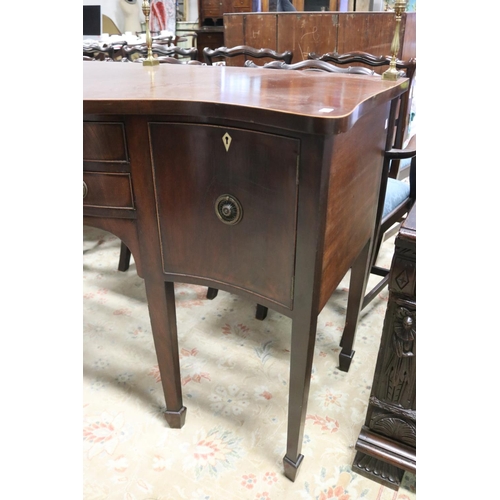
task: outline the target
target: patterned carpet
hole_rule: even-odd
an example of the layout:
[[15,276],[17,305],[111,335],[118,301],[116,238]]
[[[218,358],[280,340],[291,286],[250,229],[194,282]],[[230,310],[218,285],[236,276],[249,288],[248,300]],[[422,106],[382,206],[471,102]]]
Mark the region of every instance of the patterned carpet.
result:
[[[186,422],[182,429],[169,429],[161,413],[164,403],[151,333],[143,280],[136,275],[134,263],[126,273],[117,271],[120,242],[113,235],[94,228],[84,227],[83,280],[83,360],[83,500],[324,500],[416,500],[416,477],[406,473],[401,488],[396,492],[351,471],[356,439],[364,421],[387,301],[386,290],[362,313],[354,348],[356,352],[349,374],[338,371],[339,342],[344,323],[348,281],[346,277],[319,316],[315,355],[302,452],[305,457],[296,481],[292,483],[283,474],[282,460],[285,452],[288,387],[288,367],[291,320],[271,310],[264,321],[255,320],[255,303],[222,291],[211,301],[205,298],[206,288],[192,285],[175,284],[184,405],[188,408]],[[390,262],[394,240],[388,240],[382,249],[381,262]]]

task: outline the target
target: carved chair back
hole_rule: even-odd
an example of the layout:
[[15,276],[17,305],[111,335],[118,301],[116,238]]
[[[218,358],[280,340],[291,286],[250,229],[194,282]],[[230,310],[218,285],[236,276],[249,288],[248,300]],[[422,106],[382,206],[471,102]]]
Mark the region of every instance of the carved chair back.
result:
[[287,51],[280,53],[268,48],[262,48],[258,49],[247,45],[240,45],[231,48],[225,47],[220,47],[213,50],[206,46],[203,50],[204,59],[207,65],[212,65],[218,61],[230,65],[241,66],[245,65],[245,61],[253,61],[253,59],[261,59],[266,58],[270,60],[281,61],[290,64],[294,55],[291,51]]
[[[304,60],[291,64],[281,61],[274,61],[264,64],[262,68],[269,69],[282,69],[293,70],[316,71],[335,73],[362,74],[375,75],[375,71],[362,67],[354,67],[342,68],[320,60],[308,59],[309,60]],[[247,61],[246,66],[256,66]]]
[[[402,95],[399,100],[396,112],[394,135],[392,146],[396,148],[402,148],[407,138],[410,119],[410,110],[416,73],[416,59],[413,58],[407,61],[396,60],[396,69],[410,80],[409,85],[409,90]],[[344,54],[340,54],[333,52],[328,53],[318,56],[314,53],[308,53],[308,60],[324,61],[334,65],[342,67],[348,64],[355,64],[359,67],[368,67],[384,69],[389,67],[391,60],[391,56],[375,56],[369,53],[360,51],[356,51]],[[391,168],[390,177],[397,178],[400,163],[396,160]]]
[[[196,47],[184,48],[178,46],[152,43],[152,50],[154,57],[163,57],[186,58],[192,60],[196,60],[198,57],[198,50]],[[132,62],[139,58],[147,57],[148,51],[146,44],[142,44],[138,45],[124,45],[121,50],[122,50],[123,57]]]

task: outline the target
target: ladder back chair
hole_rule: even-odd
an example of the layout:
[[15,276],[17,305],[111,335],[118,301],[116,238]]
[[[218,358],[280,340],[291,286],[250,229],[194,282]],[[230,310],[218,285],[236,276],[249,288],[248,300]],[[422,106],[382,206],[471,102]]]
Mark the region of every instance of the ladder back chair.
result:
[[245,65],[245,61],[253,61],[253,59],[261,59],[266,58],[272,60],[281,61],[290,64],[294,54],[290,51],[285,51],[280,53],[268,48],[262,48],[258,49],[247,45],[240,45],[231,48],[225,47],[220,47],[213,50],[206,46],[203,50],[203,56],[207,65],[213,65],[218,61],[226,63],[226,60],[235,58],[232,65],[241,66]]
[[[186,59],[195,60],[198,58],[198,50],[196,47],[184,48],[174,45],[158,44],[152,43],[152,49],[153,55],[158,58],[163,57],[186,58]],[[132,62],[136,62],[138,58],[142,61],[143,58],[147,57],[148,53],[148,49],[146,44],[141,44],[132,46],[124,45],[122,48],[123,57]]]
[[[335,73],[361,74],[374,75],[375,71],[362,67],[355,67],[341,68],[324,61],[313,59],[306,59],[292,64],[281,61],[274,61],[267,63],[262,66],[265,69],[303,70],[304,71],[317,71]],[[245,65],[250,67],[255,66],[249,60]]]
[[[368,261],[364,269],[360,266],[351,270],[348,305],[346,323],[340,344],[342,350],[339,357],[341,370],[348,371],[354,353],[353,346],[357,319],[360,312],[388,285],[389,269],[376,266],[377,259],[382,241],[398,231],[401,223],[408,214],[416,200],[416,136],[408,137],[411,98],[416,74],[416,58],[406,61],[396,60],[396,66],[401,75],[409,78],[409,90],[392,102],[389,123],[389,129],[384,156],[383,172],[380,187],[375,229]],[[345,54],[328,53],[318,57],[313,53],[308,55],[310,60],[324,61],[339,67],[349,64],[356,64],[365,67],[386,69],[390,66],[391,56],[378,56],[358,51]],[[407,182],[400,180],[402,160],[406,160],[409,172]],[[376,284],[367,292],[368,279],[372,275],[380,277]]]

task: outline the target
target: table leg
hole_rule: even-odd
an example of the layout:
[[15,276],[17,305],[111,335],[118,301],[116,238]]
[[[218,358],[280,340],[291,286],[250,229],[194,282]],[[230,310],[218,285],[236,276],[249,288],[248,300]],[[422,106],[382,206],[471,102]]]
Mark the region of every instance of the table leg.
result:
[[185,424],[186,410],[182,403],[182,397],[177,330],[175,305],[174,286],[173,282],[165,282],[161,280],[155,280],[145,279],[145,285],[152,330],[161,379],[166,405],[165,418],[171,428],[180,428]]
[[216,297],[218,293],[218,289],[213,288],[209,287],[207,290],[207,294],[206,297],[208,300],[212,300]]
[[370,258],[370,250],[371,240],[369,240],[356,259],[351,269],[345,327],[341,338],[340,345],[342,349],[339,355],[339,368],[341,371],[348,372],[352,360],[355,352],[352,348],[359,316],[361,310],[369,272]]
[[285,476],[294,482],[303,459],[301,452],[309,391],[317,324],[317,315],[310,314],[299,314],[292,324],[290,367],[290,379],[288,417],[287,450],[283,460]]

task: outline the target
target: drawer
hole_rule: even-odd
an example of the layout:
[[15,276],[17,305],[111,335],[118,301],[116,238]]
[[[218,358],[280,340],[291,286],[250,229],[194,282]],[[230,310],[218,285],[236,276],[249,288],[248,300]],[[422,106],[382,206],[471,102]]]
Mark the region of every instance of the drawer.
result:
[[124,127],[123,123],[105,122],[83,122],[83,161],[92,162],[128,162],[127,146],[126,141]]
[[250,9],[251,5],[251,0],[233,0],[232,5],[233,5],[233,9],[238,9],[238,11],[239,11],[243,10],[240,8],[243,7],[246,9]]
[[207,9],[213,10],[217,10],[219,13],[222,9],[222,4],[220,0],[206,0],[203,5],[202,7],[205,13]]
[[251,130],[209,125],[177,123],[150,123],[150,131],[152,160],[164,271],[169,274],[209,278],[216,282],[225,283],[278,303],[289,309],[293,306],[293,284],[295,256],[297,200],[297,174],[300,140]]
[[215,18],[222,17],[222,13],[220,8],[216,7],[210,7],[212,8],[208,8],[204,9],[204,17],[209,17]]
[[131,179],[129,174],[123,173],[84,172],[83,175],[84,190],[83,207],[116,208],[130,210],[134,208]]

